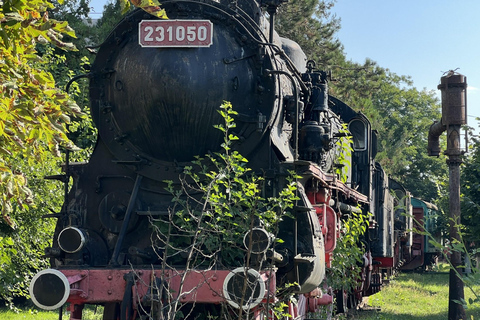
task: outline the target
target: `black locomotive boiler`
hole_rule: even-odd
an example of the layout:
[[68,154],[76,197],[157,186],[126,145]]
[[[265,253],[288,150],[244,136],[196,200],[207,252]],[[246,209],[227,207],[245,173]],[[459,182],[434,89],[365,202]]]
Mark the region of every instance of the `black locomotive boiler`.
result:
[[[271,24],[276,8],[282,1],[166,0],[161,3],[170,20],[161,20],[139,9],[129,14],[119,23],[100,47],[91,69],[89,91],[92,117],[98,130],[98,141],[89,162],[66,164],[65,174],[73,179],[73,185],[59,215],[52,246],[46,253],[52,264],[51,268],[38,273],[32,281],[30,289],[32,300],[43,309],[53,310],[69,302],[71,319],[81,319],[83,306],[87,304],[104,305],[104,319],[141,319],[153,314],[159,319],[171,319],[161,307],[174,302],[184,307],[182,314],[184,319],[199,319],[215,316],[227,320],[233,309],[239,310],[255,319],[275,319],[268,305],[293,294],[298,298],[287,307],[294,317],[303,317],[321,305],[333,303],[333,296],[323,286],[325,268],[330,266],[342,219],[350,213],[373,214],[367,235],[362,276],[357,287],[339,294],[339,307],[346,306],[349,298],[354,305],[364,296],[377,291],[383,270],[378,267],[399,252],[408,253],[408,219],[395,218],[388,179],[375,161],[376,135],[368,119],[328,93],[329,74],[316,69],[296,43],[277,34]],[[297,180],[298,199],[293,210],[294,219],[285,217],[277,236],[283,240],[272,249],[274,241],[266,241],[264,264],[239,266],[224,264],[190,270],[177,264],[175,269],[165,267],[165,263],[152,249],[151,218],[166,216],[172,207],[172,194],[164,191],[168,181],[177,181],[180,173],[196,156],[221,151],[222,132],[213,127],[223,121],[217,110],[224,100],[231,102],[237,112],[234,149],[247,158],[253,171],[262,174],[264,180],[263,197],[275,196],[286,184],[287,172],[292,171],[302,177]],[[346,124],[353,138],[351,164],[346,182],[340,181],[335,172],[339,150],[335,142],[343,136],[342,124]],[[259,224],[255,229],[259,236],[268,235]],[[250,285],[247,291],[238,288],[245,279]],[[166,288],[162,294],[154,293],[159,287]],[[397,225],[403,232],[393,232]],[[396,268],[396,261],[387,267]]]

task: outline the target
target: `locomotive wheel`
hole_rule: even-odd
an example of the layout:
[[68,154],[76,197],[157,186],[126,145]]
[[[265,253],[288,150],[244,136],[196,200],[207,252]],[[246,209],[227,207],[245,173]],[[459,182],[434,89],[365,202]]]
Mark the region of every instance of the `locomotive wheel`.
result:
[[119,320],[120,318],[120,304],[118,303],[106,303],[104,307],[103,320]]
[[347,291],[343,290],[340,290],[336,292],[336,299],[335,297],[337,309],[337,314],[347,312],[348,308],[348,295]]

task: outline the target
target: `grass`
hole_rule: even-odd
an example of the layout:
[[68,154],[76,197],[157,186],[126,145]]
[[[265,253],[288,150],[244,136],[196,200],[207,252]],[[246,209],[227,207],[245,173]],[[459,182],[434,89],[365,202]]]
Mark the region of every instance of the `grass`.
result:
[[[17,312],[3,308],[4,309],[0,309],[0,320],[19,320],[23,319],[48,320],[59,320],[59,311],[45,311],[36,309],[22,308]],[[99,307],[97,311],[94,306],[87,306],[84,308],[82,320],[98,320],[102,319],[103,307]],[[65,320],[69,319],[69,313],[63,308],[63,319]]]
[[[352,312],[349,318],[353,319],[374,320],[372,319],[393,320],[418,320],[422,319],[437,320],[441,320],[448,319],[448,290],[449,274],[444,272],[428,272],[426,273],[404,273],[400,274],[390,281],[389,285],[385,286],[382,291],[372,296],[368,297],[368,301],[363,311]],[[475,319],[480,320],[480,304],[476,304],[469,306],[466,310],[466,319]],[[474,298],[474,296],[466,287],[465,292],[465,299]],[[476,292],[480,292],[480,286],[474,288]]]

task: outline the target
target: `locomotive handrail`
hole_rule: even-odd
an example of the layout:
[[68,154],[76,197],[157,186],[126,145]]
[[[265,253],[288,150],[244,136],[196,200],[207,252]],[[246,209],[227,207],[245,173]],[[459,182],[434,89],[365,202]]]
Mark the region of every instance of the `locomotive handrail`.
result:
[[66,85],[65,90],[68,94],[71,84],[79,79],[84,78],[88,78],[92,76],[92,73],[86,73],[88,74],[83,74],[75,76],[69,80],[67,84]]
[[142,180],[143,175],[137,175],[137,176],[130,198],[128,205],[122,225],[121,230],[118,236],[116,244],[110,262],[111,265],[118,265],[118,258],[123,241],[125,237],[126,233],[130,220],[130,219],[137,196],[138,191]]

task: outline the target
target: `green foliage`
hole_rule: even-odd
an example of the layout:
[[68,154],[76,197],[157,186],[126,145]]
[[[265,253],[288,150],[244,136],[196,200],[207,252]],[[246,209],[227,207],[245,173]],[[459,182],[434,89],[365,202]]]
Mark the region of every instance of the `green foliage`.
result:
[[420,91],[413,87],[410,78],[403,76],[399,76],[386,69],[379,67],[374,61],[366,60],[363,65],[349,61],[344,61],[336,76],[339,80],[332,85],[332,93],[340,98],[357,110],[363,112],[370,119],[373,128],[378,131],[378,152],[376,158],[389,175],[401,182],[414,195],[428,201],[438,198],[444,189],[444,184],[448,179],[448,172],[444,156],[437,158],[427,156],[428,131],[434,120],[439,120],[441,116],[439,103],[434,92]]
[[36,50],[36,44],[50,43],[62,49],[76,50],[73,45],[62,41],[62,33],[74,37],[75,35],[68,23],[49,18],[45,11],[54,7],[50,2],[41,0],[34,1],[0,2],[0,56],[2,60],[0,67],[0,151],[2,155],[0,167],[3,177],[0,182],[0,186],[4,192],[0,202],[4,222],[14,227],[14,223],[10,218],[13,201],[27,202],[31,195],[20,172],[14,170],[17,160],[29,158],[30,162],[37,161],[44,161],[49,151],[58,156],[59,143],[72,150],[74,146],[66,137],[64,124],[70,122],[69,114],[82,114],[76,103],[57,87],[51,73],[36,67],[41,59]]
[[372,127],[378,131],[378,150],[377,159],[388,174],[400,181],[414,195],[428,201],[436,199],[443,193],[447,176],[447,167],[444,163],[445,157],[436,158],[428,157],[426,151],[428,130],[433,121],[441,118],[439,104],[434,92],[414,88],[409,77],[398,75],[367,58],[364,63],[358,63],[348,60],[339,40],[334,35],[340,27],[340,20],[331,13],[335,1],[311,0],[306,1],[294,0],[281,7],[276,22],[276,29],[280,35],[298,42],[309,58],[317,61],[320,68],[332,70],[335,81],[330,83],[330,94],[339,98],[355,109],[366,114],[372,123]]
[[336,156],[336,162],[337,160],[336,169],[336,173],[340,178],[341,181],[345,183],[347,182],[349,169],[351,166],[351,154],[353,151],[352,147],[353,143],[352,137],[349,132],[347,128],[348,124],[344,123],[339,131],[339,134],[345,134],[342,136],[335,142],[338,147],[338,152]]
[[55,53],[75,51],[75,46],[67,40],[75,39],[75,34],[67,22],[58,21],[52,12],[56,10],[51,2],[42,0],[30,1],[0,1],[0,153],[0,189],[2,193],[0,204],[3,218],[0,222],[0,298],[10,303],[13,297],[26,295],[28,282],[35,271],[46,266],[41,256],[49,241],[53,228],[54,221],[42,219],[43,215],[59,211],[62,192],[58,192],[59,185],[43,179],[44,175],[51,175],[61,159],[59,150],[60,146],[73,150],[77,149],[67,136],[66,124],[71,123],[70,116],[81,116],[82,113],[76,102],[59,87],[65,85],[58,81],[60,68],[68,61],[64,56]]
[[[243,247],[244,236],[255,227],[262,227],[274,238],[279,223],[284,215],[288,215],[297,199],[295,177],[291,177],[278,195],[268,198],[263,197],[263,178],[254,174],[248,166],[248,160],[233,149],[233,145],[238,138],[230,132],[235,127],[234,118],[236,114],[230,103],[226,102],[219,109],[225,123],[214,127],[223,132],[222,152],[207,155],[203,158],[197,157],[192,166],[185,167],[178,182],[167,181],[167,190],[173,197],[168,216],[151,222],[156,235],[153,243],[156,251],[163,262],[163,266],[174,269],[177,264],[183,265],[182,269],[195,269],[228,268],[254,265],[261,270],[264,259],[252,253],[252,239],[248,248]],[[279,313],[283,312],[284,303],[280,302],[274,306]],[[179,311],[175,301],[170,308],[175,312]],[[241,319],[242,308],[237,319]]]
[[[462,240],[450,244],[449,250],[454,250],[462,253],[471,261],[475,261],[475,257],[480,253],[478,246],[480,242],[480,227],[478,223],[480,216],[480,162],[480,139],[475,135],[471,140],[470,153],[465,156],[464,161],[464,165],[461,172],[461,223],[456,223],[457,230]],[[471,289],[480,284],[480,265],[473,266],[471,274],[463,275],[462,279],[467,287]],[[476,292],[475,298],[460,302],[466,306],[480,302],[480,290]]]
[[98,45],[102,43],[113,29],[116,26],[123,16],[122,9],[120,5],[120,1],[112,1],[114,2],[109,2],[105,5],[102,17],[98,19],[97,23],[94,28],[90,28],[90,37],[94,45]]
[[53,174],[52,167],[58,167],[55,156],[47,156],[44,161],[30,164],[26,161],[18,161],[16,168],[29,177],[28,185],[35,195],[35,203],[28,206],[24,206],[17,202],[12,204],[11,218],[15,223],[15,229],[0,223],[0,299],[8,302],[12,308],[12,298],[26,296],[30,279],[37,270],[47,267],[46,261],[42,257],[45,247],[49,246],[55,223],[55,219],[45,219],[41,216],[55,212],[59,212],[63,198],[61,183],[43,179],[43,175]]
[[150,14],[162,19],[166,19],[168,18],[166,14],[165,10],[160,7],[161,4],[156,0],[119,0],[120,4],[122,8],[122,14],[124,14],[130,10],[131,4],[135,5],[134,6],[142,9]]
[[[0,318],[3,320],[22,320],[26,319],[45,320],[59,320],[59,312],[55,310],[56,311],[49,311],[39,310],[34,308],[22,307],[21,309],[13,310],[8,310],[0,309]],[[99,320],[103,319],[103,307],[99,306],[85,305],[82,316],[82,320]],[[68,319],[70,316],[70,312],[64,307],[62,314],[63,319]]]
[[[60,4],[56,4],[54,9],[49,10],[49,17],[65,20],[75,31],[76,37],[72,37],[68,35],[65,36],[65,40],[73,43],[77,49],[76,51],[68,51],[60,50],[56,47],[48,46],[45,48],[39,48],[39,51],[46,61],[53,63],[50,65],[45,65],[52,74],[59,87],[64,88],[69,80],[73,77],[85,73],[86,57],[91,57],[91,53],[85,48],[95,44],[92,38],[97,32],[96,28],[93,26],[93,22],[88,15],[90,11],[89,0],[70,0]],[[80,87],[75,83],[76,88],[71,88],[69,93],[74,91],[76,95],[75,100],[82,110],[84,105],[89,103],[83,99],[78,99],[78,93],[80,89],[84,96],[88,94],[87,86],[83,85]]]
[[[365,252],[365,248],[361,245],[363,237],[368,227],[370,214],[364,215],[353,212],[343,223],[340,237],[337,241],[336,247],[333,253],[332,267],[328,271],[327,282],[335,290],[351,290],[357,286],[357,281],[360,277],[361,269],[357,266],[363,264],[363,256]],[[347,128],[348,124],[344,124],[339,133],[345,135],[335,142],[339,148],[336,161],[338,163],[336,171],[342,182],[346,182],[348,177],[347,175],[351,166],[352,138]]]
[[462,194],[461,203],[462,208],[461,212],[462,220],[462,224],[466,227],[465,236],[466,241],[475,242],[477,248],[480,241],[480,226],[478,222],[480,218],[480,140],[478,137],[472,137],[470,153],[465,158],[461,174],[461,190]]
[[276,30],[281,36],[297,41],[309,58],[317,61],[317,66],[320,68],[328,69],[334,62],[340,51],[341,45],[337,38],[333,37],[340,27],[339,19],[331,14],[329,11],[334,5],[335,1],[329,0],[290,0],[288,3],[281,6],[276,17]]
[[[480,265],[473,265],[474,258],[477,251],[476,249],[470,250],[467,246],[465,239],[465,233],[462,231],[466,229],[460,222],[450,218],[450,222],[457,231],[458,235],[458,239],[454,239],[444,244],[439,243],[430,232],[423,230],[414,230],[416,233],[427,236],[430,244],[439,250],[447,264],[449,270],[452,270],[470,291],[472,297],[468,299],[468,302],[463,299],[455,302],[463,305],[466,310],[470,305],[480,303]],[[464,265],[455,267],[449,256],[454,252],[460,253],[464,258]],[[470,271],[469,273],[462,273],[460,268],[465,268],[468,263]]]
[[192,251],[203,253],[197,257],[199,262],[204,263],[207,256],[211,262],[228,266],[239,266],[244,265],[248,250],[240,246],[247,231],[257,226],[263,226],[268,232],[275,234],[278,223],[284,214],[293,207],[294,202],[297,198],[295,182],[291,178],[288,184],[277,197],[266,199],[262,196],[262,188],[263,178],[255,175],[248,167],[248,160],[236,151],[232,151],[232,145],[238,138],[230,133],[231,129],[235,127],[233,116],[237,114],[232,108],[231,104],[226,102],[221,107],[220,112],[226,123],[215,127],[224,133],[224,140],[222,144],[223,152],[208,155],[204,158],[198,157],[193,166],[185,167],[180,190],[172,181],[168,182],[168,191],[174,196],[170,220],[177,230],[168,229],[162,222],[158,226],[162,232],[162,238],[168,237],[173,249],[188,245]]
[[327,279],[329,287],[330,286],[335,290],[350,290],[354,288],[358,285],[357,281],[360,277],[361,269],[357,266],[363,264],[363,256],[365,252],[365,248],[361,245],[361,241],[369,223],[369,217],[362,214],[351,213],[351,217],[344,221],[341,236],[337,241],[336,247],[333,253],[332,265],[328,272]]

